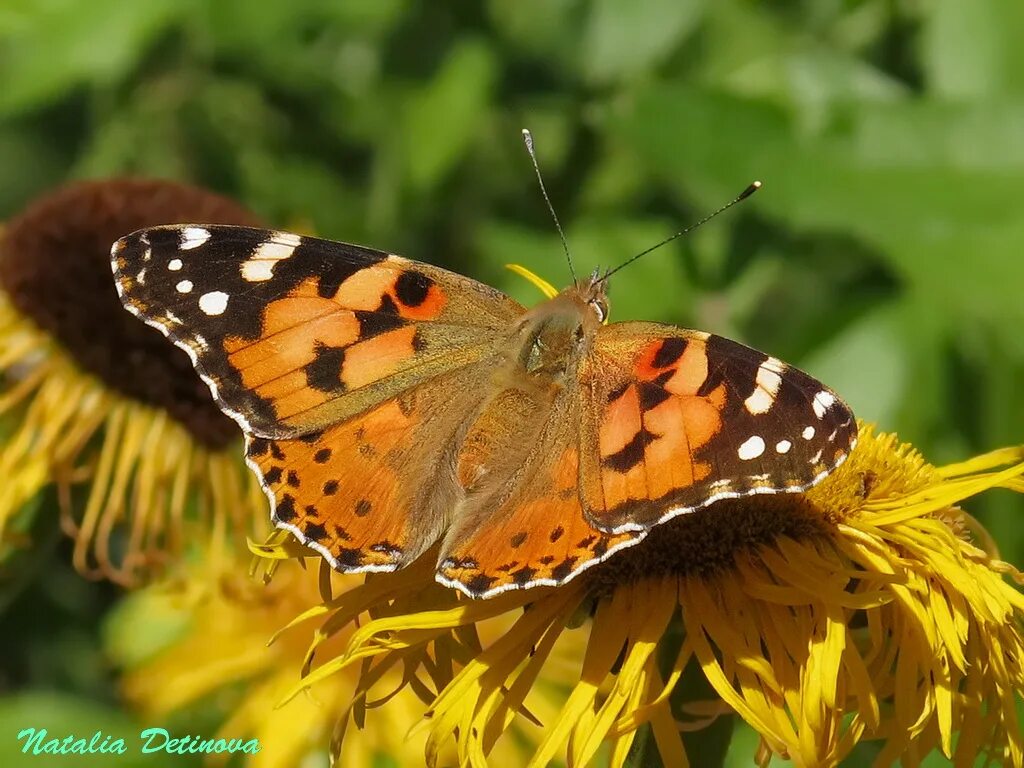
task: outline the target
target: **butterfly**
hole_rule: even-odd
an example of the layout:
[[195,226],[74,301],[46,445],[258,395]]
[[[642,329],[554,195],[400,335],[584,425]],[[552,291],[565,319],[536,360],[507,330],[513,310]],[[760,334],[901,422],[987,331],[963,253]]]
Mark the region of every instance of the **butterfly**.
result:
[[219,405],[246,433],[246,459],[267,492],[274,521],[343,572],[393,571],[431,553],[439,582],[481,599],[512,589],[561,584],[625,547],[636,545],[657,525],[725,498],[808,490],[841,464],[857,442],[854,415],[835,393],[810,376],[777,359],[720,336],[651,322],[608,323],[607,279],[595,273],[529,310],[494,288],[442,268],[364,247],[282,232],[230,226],[178,225],[144,229],[120,239],[112,248],[112,267],[123,306],[187,352]]

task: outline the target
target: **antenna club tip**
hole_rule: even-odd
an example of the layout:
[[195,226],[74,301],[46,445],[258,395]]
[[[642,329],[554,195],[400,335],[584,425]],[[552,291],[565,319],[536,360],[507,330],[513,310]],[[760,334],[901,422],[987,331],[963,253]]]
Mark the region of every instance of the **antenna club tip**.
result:
[[760,189],[763,184],[759,181],[755,180],[744,190],[736,200],[736,202],[742,201]]
[[531,132],[526,127],[521,130],[523,140],[530,155],[533,156],[534,148],[534,141]]

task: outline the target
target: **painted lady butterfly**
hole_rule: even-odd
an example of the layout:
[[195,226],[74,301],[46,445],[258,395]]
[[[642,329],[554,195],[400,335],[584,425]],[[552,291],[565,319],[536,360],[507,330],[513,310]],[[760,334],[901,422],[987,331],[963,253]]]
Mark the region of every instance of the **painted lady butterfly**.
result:
[[617,551],[640,542],[652,527],[725,498],[806,490],[838,467],[856,443],[854,415],[829,388],[785,363],[720,336],[647,322],[606,324],[606,278],[583,280],[529,311],[493,288],[446,270],[367,248],[280,232],[227,226],[183,225],[143,229],[116,242],[111,258],[119,294],[126,308],[188,352],[220,405],[246,432],[248,462],[263,482],[277,526],[287,529],[342,572],[391,571],[407,565],[437,545],[437,580],[477,598],[511,589],[562,583]]

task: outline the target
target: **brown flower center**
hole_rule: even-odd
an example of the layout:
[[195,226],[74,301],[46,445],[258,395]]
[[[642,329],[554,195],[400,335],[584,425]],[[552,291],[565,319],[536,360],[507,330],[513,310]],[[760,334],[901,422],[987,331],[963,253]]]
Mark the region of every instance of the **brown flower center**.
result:
[[73,183],[33,203],[7,226],[0,241],[0,283],[17,309],[58,340],[77,364],[113,389],[133,399],[164,410],[210,448],[222,448],[236,437],[239,429],[215,405],[206,386],[195,373],[188,356],[155,331],[124,311],[115,292],[109,262],[110,245],[118,238],[139,228],[170,223],[215,223],[260,226],[260,219],[233,201],[195,187],[161,180],[118,179]]
[[829,525],[822,511],[800,493],[721,500],[704,509],[678,517],[651,530],[644,541],[615,555],[595,569],[592,578],[596,592],[614,589],[617,585],[665,575],[707,577],[733,566],[737,554],[767,544],[782,536],[802,540],[824,536]]

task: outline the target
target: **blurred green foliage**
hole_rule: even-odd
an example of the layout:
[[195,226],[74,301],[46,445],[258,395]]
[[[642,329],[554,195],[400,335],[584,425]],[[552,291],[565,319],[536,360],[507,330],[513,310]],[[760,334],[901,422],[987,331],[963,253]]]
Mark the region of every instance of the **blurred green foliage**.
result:
[[[780,0],[491,0],[484,2],[205,0],[4,0],[0,16],[0,217],[13,214],[31,197],[66,179],[128,173],[193,180],[243,200],[271,221],[448,265],[534,303],[536,291],[501,267],[519,261],[558,284],[568,279],[560,248],[522,148],[519,129],[529,126],[580,272],[620,262],[717,206],[758,177],[766,188],[749,202],[685,239],[675,241],[615,277],[612,316],[677,322],[736,337],[808,369],[842,392],[861,416],[902,434],[940,462],[1024,439],[1024,45],[1024,4],[1010,0]],[[83,617],[81,647],[65,649],[40,621],[15,604],[20,620],[5,646],[39,644],[54,657],[36,671],[2,671],[8,685],[64,688],[80,695],[111,697],[107,684],[53,671],[76,668],[95,647],[100,610]],[[973,504],[1010,559],[1024,564],[1021,501],[997,494]],[[53,596],[53,580],[69,579],[59,550],[28,597],[52,611],[79,611]],[[84,587],[92,601],[110,599],[102,588]]]

